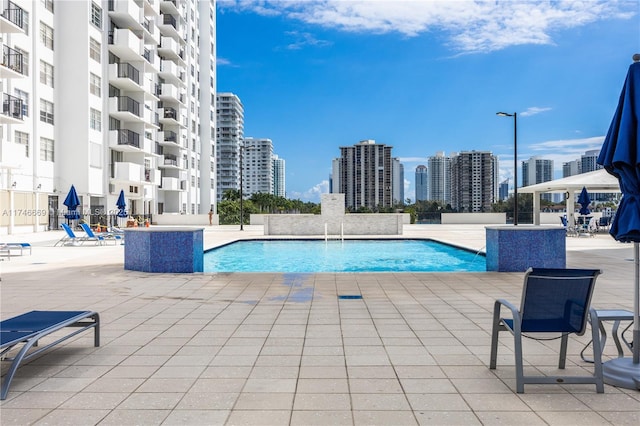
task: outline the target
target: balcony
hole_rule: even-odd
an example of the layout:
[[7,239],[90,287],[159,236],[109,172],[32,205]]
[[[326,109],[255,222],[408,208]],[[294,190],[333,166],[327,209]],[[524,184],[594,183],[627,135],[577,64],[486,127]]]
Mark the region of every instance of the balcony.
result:
[[145,128],[148,129],[158,129],[159,127],[159,115],[158,113],[147,108],[144,108],[143,114],[144,116]]
[[118,1],[110,0],[108,3],[108,14],[111,20],[119,27],[124,27],[138,30],[142,30],[143,26],[142,24],[144,16],[142,7],[138,6],[137,2],[131,1]]
[[158,95],[159,99],[163,101],[178,102],[182,103],[184,96],[181,94],[179,88],[172,84],[164,83],[160,85],[160,91]]
[[181,66],[170,60],[162,60],[160,63],[160,69],[158,75],[168,83],[173,84],[177,86],[183,87],[185,83],[184,67]]
[[161,183],[161,174],[160,170],[154,169],[145,169],[144,173],[145,183],[159,186]]
[[123,152],[140,152],[141,148],[140,134],[127,129],[109,130],[109,145],[112,150]]
[[0,116],[0,124],[19,124],[23,122],[23,104],[22,99],[13,96],[3,92],[2,97],[2,108]]
[[174,154],[165,153],[162,162],[157,166],[162,169],[184,170],[183,160]]
[[166,107],[160,109],[160,115],[159,119],[160,123],[166,125],[181,126],[181,123],[179,121],[180,113],[179,109],[176,109],[172,107]]
[[124,63],[109,64],[109,83],[122,90],[129,91],[139,92],[143,90],[140,84],[141,80],[140,75],[140,71],[135,67],[129,63],[123,62]]
[[182,58],[182,48],[179,42],[175,39],[171,37],[163,36],[161,38],[160,44],[157,49],[159,55],[165,59],[178,60],[181,64],[185,64]]
[[165,190],[166,191],[180,191],[181,187],[179,179],[174,177],[162,177],[162,182],[161,189]]
[[24,77],[23,68],[23,55],[16,50],[6,45],[3,45],[2,56],[2,61],[0,65],[0,78],[20,78]]
[[113,97],[109,98],[109,114],[113,117],[125,121],[143,122],[144,121],[141,115],[139,102],[127,96],[121,96],[119,97]]
[[137,35],[132,31],[128,29],[115,29],[114,31],[109,33],[109,50],[122,60],[127,61],[140,61],[144,52],[144,43],[142,38]]
[[183,29],[180,21],[179,14],[162,13],[160,16],[161,18],[157,25],[160,31],[160,33],[167,36],[179,38],[181,33]]
[[144,181],[143,166],[139,164],[135,163],[125,162],[116,162],[114,165],[114,176],[112,180],[121,183],[125,182],[138,184]]
[[179,15],[181,14],[182,6],[177,0],[161,0],[160,3],[160,10],[164,13]]
[[185,149],[180,145],[180,136],[179,132],[174,131],[170,130],[165,130],[158,133],[158,145],[165,147],[172,147],[181,149]]
[[10,1],[2,2],[3,9],[0,14],[0,34],[7,33],[25,33],[25,28],[26,24],[23,9],[18,6],[14,3]]

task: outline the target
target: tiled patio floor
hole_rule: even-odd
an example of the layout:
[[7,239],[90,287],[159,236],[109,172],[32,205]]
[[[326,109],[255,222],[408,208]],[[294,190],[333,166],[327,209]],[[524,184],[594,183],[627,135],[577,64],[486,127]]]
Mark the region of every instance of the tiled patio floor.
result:
[[[33,242],[33,254],[1,262],[1,299],[2,319],[31,310],[96,310],[102,315],[101,347],[93,348],[91,332],[62,344],[19,369],[6,400],[0,404],[0,424],[201,425],[219,424],[298,425],[471,425],[475,424],[640,425],[640,392],[605,385],[605,394],[596,394],[594,385],[526,385],[525,394],[515,394],[512,340],[502,337],[497,370],[488,370],[491,318],[494,300],[501,297],[519,303],[523,273],[193,274],[150,274],[123,270],[123,246],[51,247],[61,235],[54,233],[7,236],[4,240]],[[594,307],[632,309],[632,249],[605,236],[567,239],[568,267],[597,267],[603,270],[592,302]],[[434,237],[478,250],[484,248],[483,226],[405,226],[404,237]],[[528,371],[555,374],[559,341],[526,341],[524,353]],[[261,228],[250,227],[242,233],[223,227],[208,227],[204,235],[207,248],[238,237],[261,236]],[[578,354],[589,338],[584,336],[570,340],[567,372],[581,374],[592,369]],[[362,299],[338,300],[338,295],[362,294]],[[606,347],[606,359],[615,356],[615,347]]]

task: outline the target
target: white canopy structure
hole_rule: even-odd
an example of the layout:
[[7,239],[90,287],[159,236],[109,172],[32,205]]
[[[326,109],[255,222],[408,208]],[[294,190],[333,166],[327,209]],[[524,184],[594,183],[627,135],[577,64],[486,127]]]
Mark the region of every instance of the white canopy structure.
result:
[[581,191],[584,186],[589,193],[610,193],[621,192],[617,178],[609,174],[603,168],[595,171],[591,172],[574,175],[569,177],[545,182],[524,187],[518,189],[518,193],[529,193],[533,194],[533,225],[540,225],[540,194],[545,193],[566,193],[567,219],[569,223],[574,223],[575,197],[575,193]]

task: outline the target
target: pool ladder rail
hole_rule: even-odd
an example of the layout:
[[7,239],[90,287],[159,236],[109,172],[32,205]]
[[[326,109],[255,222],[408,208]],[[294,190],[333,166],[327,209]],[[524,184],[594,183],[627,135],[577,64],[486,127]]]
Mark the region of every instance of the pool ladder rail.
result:
[[[324,231],[325,231],[324,234],[325,242],[327,242],[329,238],[328,229],[328,223],[325,222]],[[344,224],[345,223],[341,222],[340,230],[340,234],[339,237],[341,241],[344,241]],[[335,239],[339,239],[338,238],[337,234]]]

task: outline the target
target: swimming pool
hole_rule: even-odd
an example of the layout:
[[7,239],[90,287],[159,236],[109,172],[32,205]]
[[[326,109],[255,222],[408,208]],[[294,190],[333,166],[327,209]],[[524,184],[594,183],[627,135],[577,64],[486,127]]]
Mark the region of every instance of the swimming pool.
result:
[[486,271],[486,260],[484,255],[475,253],[431,240],[417,240],[346,240],[342,241],[306,240],[258,240],[240,241],[207,251],[204,255],[204,272],[471,272]]

